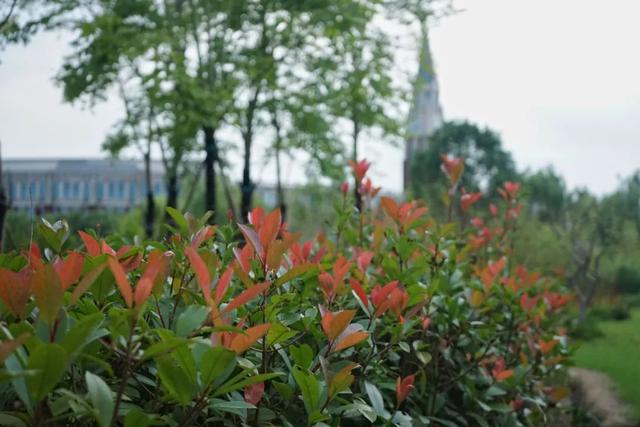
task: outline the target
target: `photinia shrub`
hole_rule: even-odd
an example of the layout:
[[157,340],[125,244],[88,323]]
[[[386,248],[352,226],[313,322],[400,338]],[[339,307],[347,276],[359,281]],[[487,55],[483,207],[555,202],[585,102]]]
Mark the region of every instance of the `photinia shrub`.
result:
[[509,262],[516,247],[509,237],[520,211],[517,183],[504,183],[499,203],[491,204],[488,213],[471,215],[481,195],[457,188],[465,166],[462,160],[444,157],[443,170],[451,183],[444,196],[449,208],[449,221],[441,224],[429,217],[426,206],[414,201],[401,203],[387,197],[373,199],[379,191],[367,176],[367,161],[352,164],[360,198],[357,209],[345,183],[340,187],[343,196],[333,234],[304,242],[284,224],[279,211],[252,210],[247,224],[206,225],[208,217],[198,218],[169,209],[173,223],[163,241],[128,241],[122,236],[99,236],[93,231],[80,232],[82,247],[68,248],[68,225],[63,221],[39,226],[43,247],[33,244],[26,252],[0,254],[0,364],[0,425],[189,426],[193,425],[300,426],[538,425],[546,421],[550,410],[568,394],[562,382],[569,352],[563,327],[565,306],[570,300],[558,281]]

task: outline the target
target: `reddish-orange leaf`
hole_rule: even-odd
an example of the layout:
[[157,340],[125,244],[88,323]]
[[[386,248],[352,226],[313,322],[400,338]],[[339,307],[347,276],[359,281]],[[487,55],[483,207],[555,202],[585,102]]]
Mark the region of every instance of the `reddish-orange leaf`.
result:
[[284,242],[280,240],[276,240],[271,243],[268,247],[266,261],[266,265],[269,270],[273,270],[277,271],[280,267],[282,260],[283,255],[287,248],[285,246]]
[[131,308],[133,303],[133,294],[130,282],[129,281],[123,268],[115,258],[110,255],[107,259],[108,265],[115,279],[121,294],[126,303],[129,308]]
[[196,278],[204,295],[205,300],[209,303],[211,299],[211,280],[209,272],[204,262],[198,253],[191,247],[189,246],[184,249],[185,254],[189,260],[192,267],[196,275]]
[[84,294],[95,281],[98,277],[104,270],[106,268],[106,264],[102,263],[92,270],[92,271],[85,275],[78,285],[75,288],[73,292],[70,300],[71,304],[75,304],[80,297]]
[[211,226],[204,226],[198,230],[192,239],[191,246],[196,249],[204,242],[208,240],[213,236],[215,231],[215,227]]
[[264,260],[264,249],[262,245],[259,237],[255,230],[250,227],[243,224],[237,224],[244,237],[247,243],[251,245],[255,251],[259,256],[261,260]]
[[238,354],[244,353],[248,349],[257,341],[261,338],[267,333],[271,326],[269,323],[255,326],[248,329],[242,333],[237,333],[233,338],[229,344],[228,348]]
[[354,292],[363,304],[364,306],[368,308],[368,301],[367,296],[365,291],[361,285],[356,279],[352,278],[351,277],[350,282],[351,286]]
[[[343,310],[335,313],[327,312],[323,317],[323,326],[325,334],[330,341],[332,341],[338,337],[347,327],[357,312],[354,310]],[[330,313],[330,317],[327,318],[331,320],[325,323],[325,316],[329,316]]]
[[511,369],[507,369],[509,370],[503,370],[499,372],[496,373],[494,377],[497,381],[502,381],[507,379],[513,376],[514,371]]
[[553,350],[558,343],[558,341],[554,339],[553,339],[549,341],[540,340],[539,343],[540,349],[543,354],[546,354]]
[[32,287],[36,303],[40,313],[40,317],[44,319],[49,325],[53,325],[57,318],[63,303],[63,297],[64,291],[57,275],[51,264],[44,264],[35,271],[32,277]]
[[78,235],[79,234],[84,244],[86,249],[90,256],[94,257],[99,256],[101,252],[99,243],[90,235],[87,233],[82,231],[78,231]]
[[121,247],[121,253],[118,255],[113,248],[106,243],[106,241],[102,240],[100,245],[101,251],[102,253],[111,255],[116,256],[120,256],[124,254],[128,249],[127,247],[123,248],[125,249],[123,252]]
[[14,272],[10,270],[0,267],[0,297],[8,310],[15,316],[23,319],[25,308],[31,295],[31,289],[32,287],[30,270],[24,269],[19,272]]
[[380,204],[389,217],[396,220],[398,219],[398,213],[399,207],[395,200],[389,197],[384,196],[380,198]]
[[134,296],[134,301],[136,307],[142,306],[149,296],[153,287],[153,281],[148,277],[142,277],[139,281],[135,289]]
[[280,229],[282,222],[281,214],[280,209],[276,209],[271,212],[265,217],[261,226],[259,230],[259,236],[260,242],[263,248],[268,248],[271,243],[275,240]]
[[53,265],[60,279],[63,289],[68,289],[70,285],[78,281],[80,277],[84,263],[84,257],[79,252],[71,251],[65,260],[60,260]]
[[336,341],[336,345],[334,351],[337,352],[357,344],[362,341],[368,338],[368,333],[365,331],[357,331],[342,338]]
[[262,282],[264,283],[257,284],[246,290],[241,293],[235,298],[223,309],[223,313],[228,313],[233,310],[245,304],[254,299],[267,290],[271,283],[269,282]]
[[20,346],[26,342],[29,337],[29,334],[23,333],[15,339],[5,341],[0,343],[0,365]]
[[398,406],[405,400],[413,388],[415,379],[415,374],[411,374],[403,378],[398,377],[396,383],[396,397]]
[[215,292],[215,300],[216,304],[219,304],[224,296],[228,288],[232,278],[233,270],[232,266],[229,266],[225,271],[218,281],[216,285]]
[[251,404],[256,405],[261,401],[264,391],[265,386],[264,382],[260,382],[253,384],[249,385],[244,388],[244,397],[245,401]]

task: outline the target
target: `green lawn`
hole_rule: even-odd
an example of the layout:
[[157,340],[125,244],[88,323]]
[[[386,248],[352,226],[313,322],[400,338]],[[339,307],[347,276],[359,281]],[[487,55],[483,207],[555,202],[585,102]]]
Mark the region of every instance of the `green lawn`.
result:
[[631,319],[624,321],[603,321],[599,323],[599,327],[603,334],[602,337],[582,343],[575,356],[577,366],[601,371],[605,373],[617,383],[622,398],[632,405],[635,410],[636,417],[640,418],[640,310],[634,310],[631,314]]

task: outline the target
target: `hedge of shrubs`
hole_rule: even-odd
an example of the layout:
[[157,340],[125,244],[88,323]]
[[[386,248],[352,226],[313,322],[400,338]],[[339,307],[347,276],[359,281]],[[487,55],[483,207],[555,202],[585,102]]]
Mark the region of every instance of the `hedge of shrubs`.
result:
[[443,168],[451,183],[445,195],[449,207],[449,222],[437,223],[420,202],[398,202],[386,197],[375,198],[378,191],[367,177],[368,162],[351,163],[362,208],[357,209],[347,184],[342,184],[343,200],[333,232],[304,242],[282,222],[280,211],[252,210],[247,224],[207,225],[207,220],[169,210],[174,222],[163,241],[130,241],[122,236],[98,236],[93,230],[79,233],[84,245],[70,249],[66,222],[39,224],[40,247],[34,243],[28,251],[0,255],[0,364],[0,425],[190,426],[194,425],[299,426],[541,425],[568,391],[562,384],[569,353],[565,335],[563,306],[571,299],[557,281],[508,262],[515,247],[510,238],[520,210],[517,183],[506,183],[487,212],[471,214],[481,194],[468,194],[457,186],[464,168],[462,160],[444,157]]

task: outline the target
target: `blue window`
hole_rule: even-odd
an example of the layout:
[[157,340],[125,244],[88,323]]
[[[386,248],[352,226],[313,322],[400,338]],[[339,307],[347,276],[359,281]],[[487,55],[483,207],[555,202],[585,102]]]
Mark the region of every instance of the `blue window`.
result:
[[125,196],[125,185],[124,181],[119,181],[118,183],[117,192],[117,196],[119,200],[124,200]]
[[53,181],[51,185],[52,187],[52,199],[55,200],[58,198],[59,192],[59,183],[54,181]]
[[158,182],[156,182],[154,186],[154,194],[157,195],[161,194],[163,190],[162,187],[162,183]]
[[129,198],[131,202],[134,202],[136,198],[136,183],[135,181],[131,181],[129,184]]
[[65,199],[69,199],[71,196],[71,183],[67,181],[64,181],[63,184],[63,198]]
[[88,201],[90,196],[90,183],[86,181],[83,184],[83,197],[84,201]]
[[96,182],[96,198],[99,202],[100,201],[103,199],[104,191],[104,187],[102,182]]
[[40,201],[44,201],[46,197],[46,180],[43,178],[40,179],[39,188],[39,199]]
[[28,186],[26,182],[22,182],[20,186],[21,187],[20,198],[23,200],[28,200]]
[[116,182],[110,181],[108,185],[108,198],[110,199],[114,199],[116,194],[116,190],[115,183]]
[[78,182],[74,182],[72,185],[72,195],[73,199],[79,199],[80,197],[80,183]]

